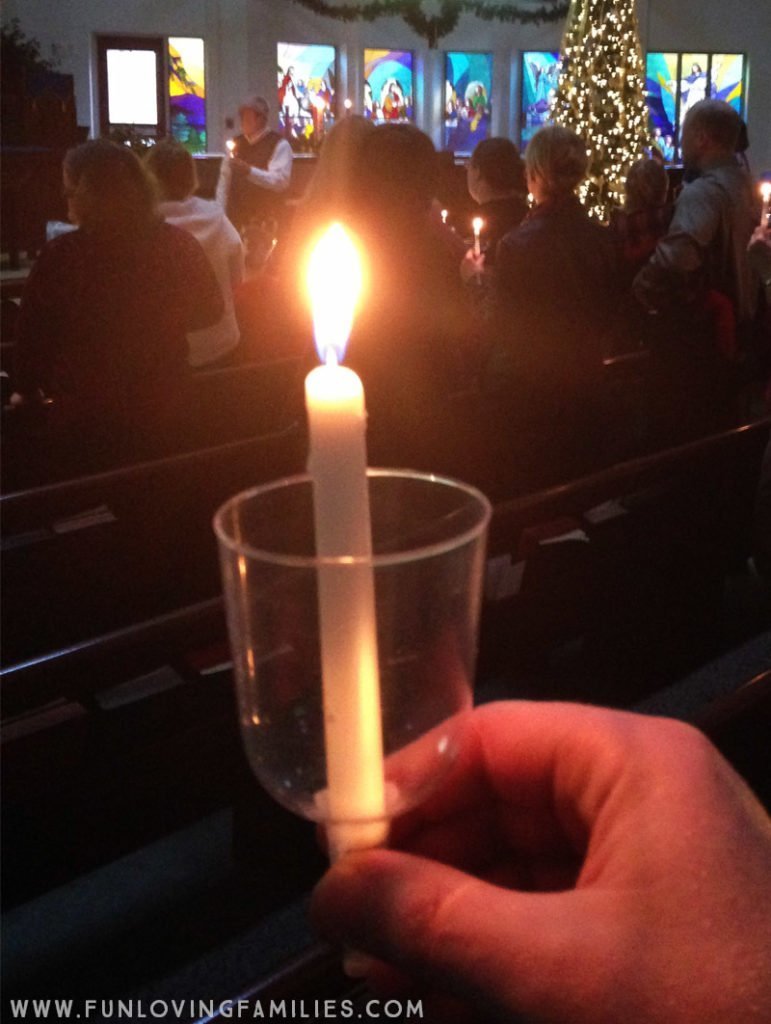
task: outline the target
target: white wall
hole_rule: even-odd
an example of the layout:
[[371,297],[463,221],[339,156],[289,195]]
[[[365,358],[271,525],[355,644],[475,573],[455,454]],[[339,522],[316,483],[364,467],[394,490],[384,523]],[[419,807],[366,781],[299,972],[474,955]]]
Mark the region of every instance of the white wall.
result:
[[[561,24],[522,25],[480,21],[471,15],[462,16],[455,32],[441,40],[438,51],[433,51],[396,16],[371,22],[345,23],[315,15],[289,0],[68,0],[3,0],[3,19],[18,17],[23,29],[40,41],[43,52],[60,56],[60,70],[74,74],[79,123],[96,127],[98,120],[94,81],[93,38],[96,33],[203,36],[207,45],[207,77],[210,149],[221,149],[229,133],[225,119],[235,116],[240,97],[252,91],[275,95],[275,42],[328,42],[340,48],[340,96],[349,95],[358,106],[361,93],[361,53],[367,46],[408,48],[415,51],[417,74],[416,110],[418,123],[439,143],[443,92],[442,49],[480,49],[494,53],[494,132],[518,138],[519,50],[560,48]],[[662,50],[745,52],[749,57],[748,119],[753,170],[771,170],[771,4],[766,0],[637,0],[643,49]]]

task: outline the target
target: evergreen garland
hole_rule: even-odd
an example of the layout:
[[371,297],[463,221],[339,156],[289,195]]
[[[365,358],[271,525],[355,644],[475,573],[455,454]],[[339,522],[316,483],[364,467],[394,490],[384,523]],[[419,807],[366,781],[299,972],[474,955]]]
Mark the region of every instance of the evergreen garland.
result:
[[293,0],[314,13],[346,22],[356,20],[372,21],[383,16],[398,15],[418,34],[427,40],[431,48],[435,47],[438,40],[453,31],[457,26],[461,13],[471,13],[484,20],[491,21],[534,23],[557,21],[566,15],[569,4],[568,0],[546,0],[539,8],[531,9],[521,8],[508,3],[490,3],[483,0],[442,0],[438,15],[430,16],[423,11],[420,0],[373,0],[366,2],[335,4],[325,0]]

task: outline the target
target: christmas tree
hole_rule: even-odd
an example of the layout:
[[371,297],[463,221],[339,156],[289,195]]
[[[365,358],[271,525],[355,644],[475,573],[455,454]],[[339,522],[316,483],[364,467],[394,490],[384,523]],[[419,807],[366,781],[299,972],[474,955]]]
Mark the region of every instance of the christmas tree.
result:
[[580,194],[591,215],[607,221],[612,207],[621,204],[625,179],[629,166],[651,148],[648,111],[644,91],[644,65],[639,39],[634,0],[572,0],[568,14],[561,56],[560,75],[552,112],[554,122],[568,127],[586,141],[589,154],[589,171]]

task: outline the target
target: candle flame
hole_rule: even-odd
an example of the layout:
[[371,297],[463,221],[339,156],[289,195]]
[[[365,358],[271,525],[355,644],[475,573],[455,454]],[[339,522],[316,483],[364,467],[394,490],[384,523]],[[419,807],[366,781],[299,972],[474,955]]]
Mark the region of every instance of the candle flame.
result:
[[441,216],[442,222],[446,224],[447,222],[448,214],[448,210],[446,209],[442,209],[441,212]]
[[316,347],[321,361],[336,363],[342,361],[353,323],[354,315],[363,284],[363,272],[360,258],[354,242],[341,224],[336,222],[331,225],[317,242],[311,253],[307,268],[307,283],[311,301]]
[[235,147],[235,141],[232,139],[228,139],[226,142],[226,147],[230,154],[232,155],[234,151]]
[[764,202],[768,202],[771,197],[771,182],[765,180],[760,186],[761,196]]
[[484,222],[483,218],[479,217],[473,217],[472,224],[475,236],[478,236],[484,226]]

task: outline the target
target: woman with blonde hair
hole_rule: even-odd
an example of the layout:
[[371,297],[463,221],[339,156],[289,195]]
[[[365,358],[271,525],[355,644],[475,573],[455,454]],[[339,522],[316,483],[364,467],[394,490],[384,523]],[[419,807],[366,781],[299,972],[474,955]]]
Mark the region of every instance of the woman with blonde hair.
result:
[[501,240],[496,258],[495,339],[486,382],[512,435],[529,439],[530,451],[536,455],[535,484],[584,472],[605,461],[608,427],[603,397],[603,358],[611,352],[616,293],[614,248],[608,230],[589,216],[576,194],[589,166],[585,141],[563,126],[548,126],[535,133],[525,152],[525,176],[535,204],[524,221]]

